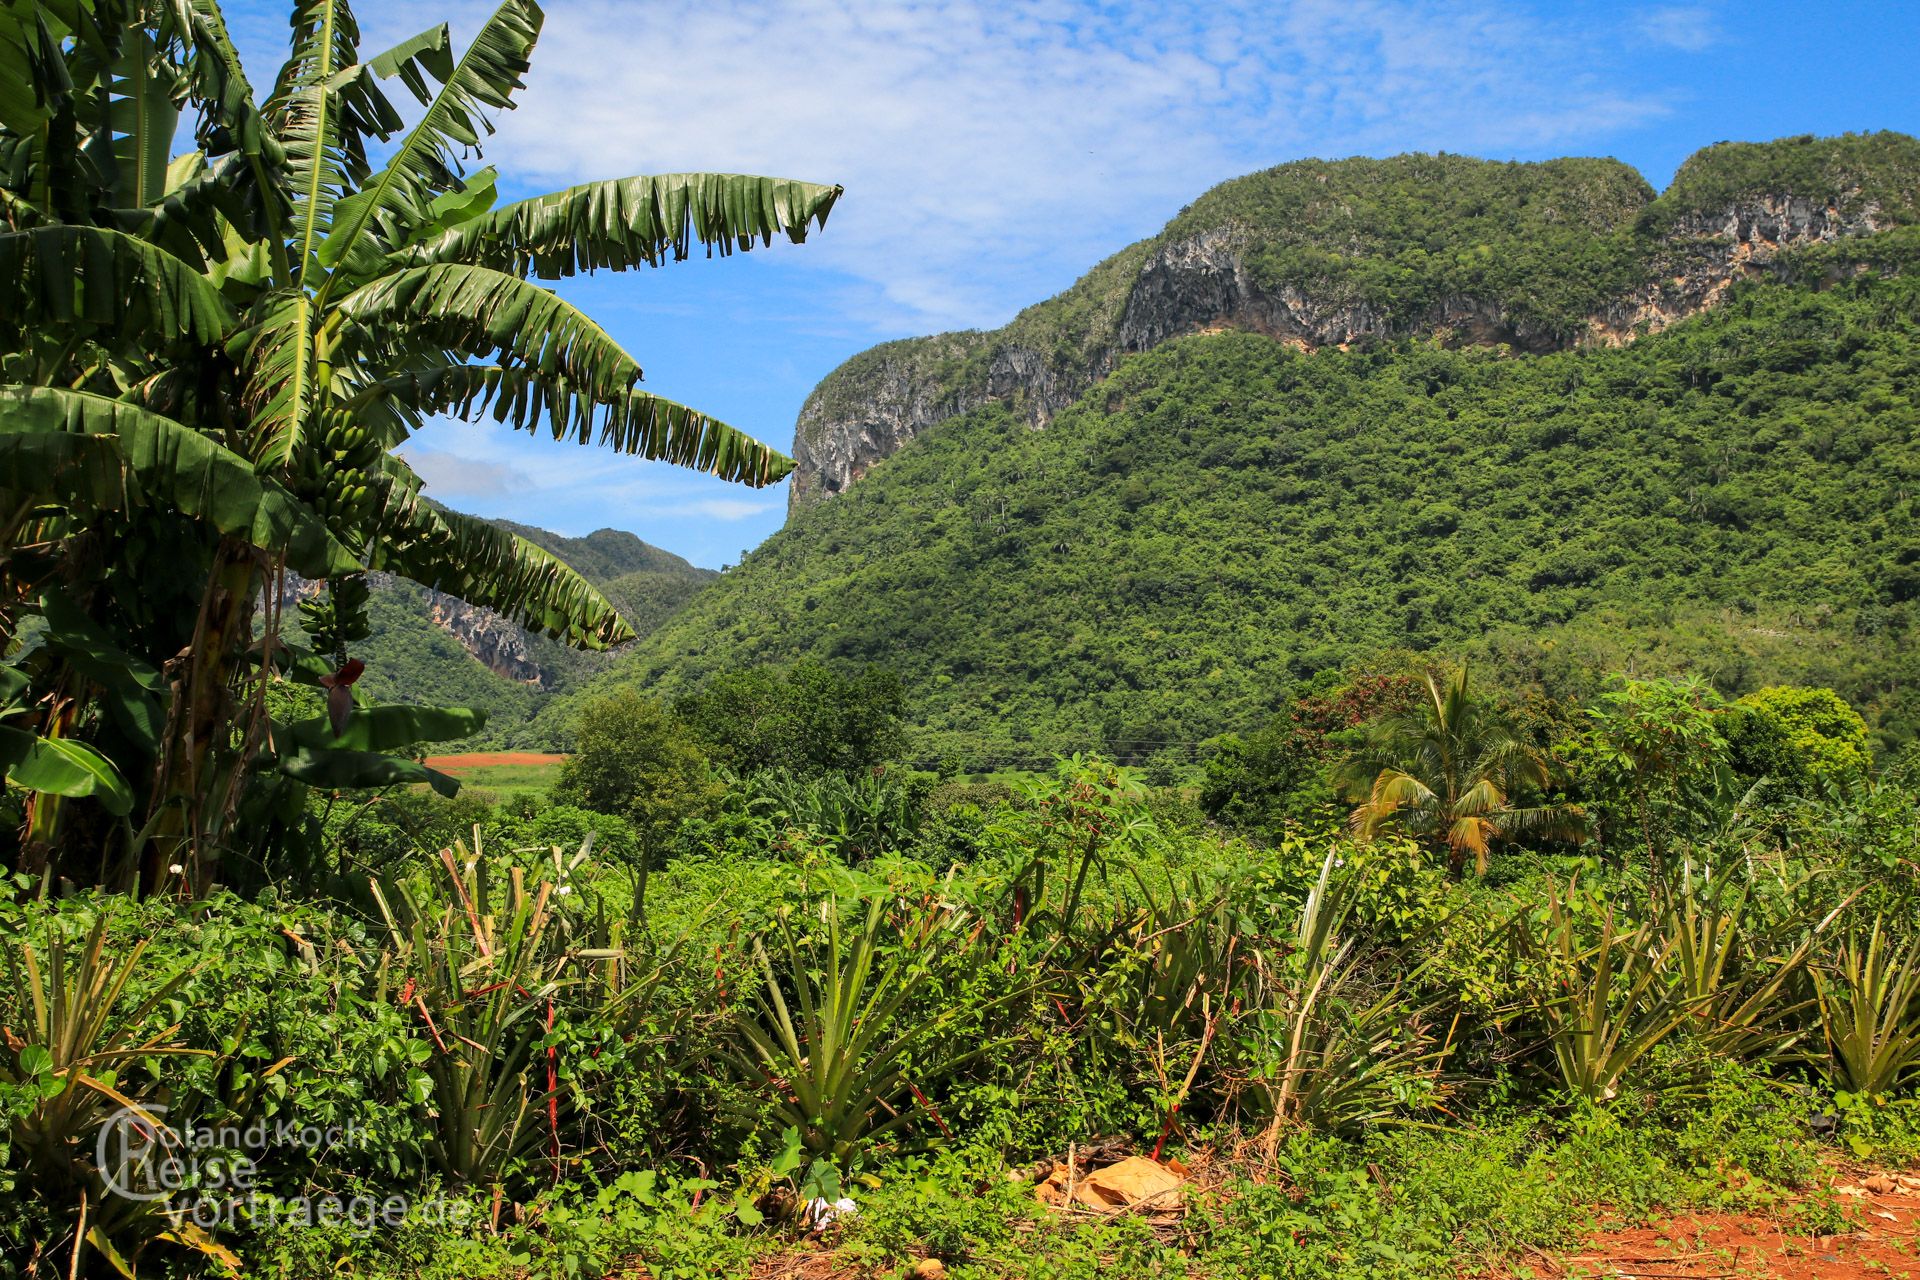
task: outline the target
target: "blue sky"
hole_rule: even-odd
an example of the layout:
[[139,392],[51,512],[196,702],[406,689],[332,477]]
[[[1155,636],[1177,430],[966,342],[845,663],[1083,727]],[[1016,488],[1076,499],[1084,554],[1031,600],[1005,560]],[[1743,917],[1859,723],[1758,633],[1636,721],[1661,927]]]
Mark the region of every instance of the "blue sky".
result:
[[[572,282],[563,286],[642,361],[650,390],[711,412],[785,449],[805,394],[842,359],[879,341],[953,328],[990,327],[1062,288],[1101,257],[1152,232],[1212,183],[1295,158],[1440,150],[1517,160],[1574,154],[1619,156],[1661,188],[1689,153],[1713,141],[1886,128],[1920,133],[1911,59],[1920,42],[1920,4],[1462,0],[1234,0],[1162,5],[1060,0],[1001,5],[950,0],[547,0],[548,19],[526,92],[486,150],[514,197],[597,177],[695,168],[843,182],[848,194],[826,229],[803,245]],[[710,567],[733,562],[784,522],[785,488],[749,491],[684,471],[487,426],[436,423],[407,447],[435,497],[459,508],[577,534],[615,526]],[[458,0],[360,0],[368,53],[444,19],[462,44],[491,8]],[[284,0],[229,0],[227,10],[257,87],[268,83],[284,51]]]

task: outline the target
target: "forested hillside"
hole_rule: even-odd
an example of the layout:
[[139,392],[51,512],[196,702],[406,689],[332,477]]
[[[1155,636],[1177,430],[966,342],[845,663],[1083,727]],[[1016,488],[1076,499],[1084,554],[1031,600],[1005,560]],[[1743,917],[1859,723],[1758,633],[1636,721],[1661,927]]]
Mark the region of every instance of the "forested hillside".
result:
[[1122,361],[1112,376],[1038,432],[1008,406],[990,405],[918,439],[840,498],[813,506],[631,653],[610,676],[672,693],[728,668],[807,656],[895,666],[925,722],[920,749],[969,768],[1032,762],[1048,752],[1097,747],[1125,758],[1190,759],[1200,739],[1262,722],[1295,680],[1379,648],[1495,656],[1509,678],[1561,694],[1607,670],[1701,671],[1731,691],[1779,680],[1836,686],[1895,738],[1920,727],[1910,630],[1920,589],[1915,388],[1920,375],[1920,282],[1892,274],[1915,243],[1899,232],[1874,238],[1882,269],[1831,283],[1816,250],[1797,264],[1799,283],[1744,283],[1719,308],[1628,345],[1529,356],[1415,340],[1309,353],[1262,335],[1228,332],[1188,337]]
[[[522,628],[496,614],[389,575],[375,575],[368,611],[373,633],[353,651],[368,663],[361,686],[379,702],[475,707],[488,713],[488,726],[469,745],[519,746],[528,738],[528,722],[550,698],[607,669],[610,655],[578,651]],[[717,575],[625,532],[606,528],[576,539],[501,520],[496,523],[566,561],[606,595],[638,634],[644,637]]]
[[1370,345],[1421,336],[1459,344],[1504,344],[1533,353],[1630,340],[1713,306],[1734,282],[1782,278],[1796,249],[1845,243],[1860,253],[1881,233],[1920,219],[1920,140],[1884,133],[1711,145],[1691,157],[1660,196],[1631,167],[1610,159],[1498,162],[1447,154],[1293,162],[1221,184],[1197,199],[1156,235],[1103,261],[1064,294],[1029,307],[1003,328],[886,343],[854,357],[826,378],[802,407],[794,440],[793,510],[845,491],[917,435],[991,403],[1041,427],[1126,357],[1177,336],[1224,327],[1267,334],[1308,347]]

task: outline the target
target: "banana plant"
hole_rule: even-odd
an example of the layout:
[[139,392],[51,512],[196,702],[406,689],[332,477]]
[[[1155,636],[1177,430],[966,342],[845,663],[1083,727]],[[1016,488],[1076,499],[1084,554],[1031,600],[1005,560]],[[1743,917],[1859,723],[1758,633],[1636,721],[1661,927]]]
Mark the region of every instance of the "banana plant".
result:
[[[343,586],[367,571],[394,572],[588,649],[622,643],[634,634],[602,594],[560,561],[507,531],[433,506],[396,448],[439,416],[490,417],[513,428],[699,469],[753,487],[783,478],[791,461],[721,421],[641,390],[642,365],[575,305],[539,283],[599,269],[619,271],[791,239],[825,223],[840,187],[765,177],[695,172],[615,178],[503,203],[496,172],[467,166],[521,90],[544,15],[535,0],[504,0],[458,53],[444,24],[369,54],[348,0],[296,0],[290,11],[290,56],[262,94],[247,79],[216,0],[75,0],[0,9],[0,641],[11,640],[20,606],[56,579],[70,586],[92,621],[162,676],[166,693],[155,776],[132,804],[154,827],[156,860],[203,851],[265,744],[259,683],[292,673],[277,625],[282,574]],[[387,86],[414,99],[411,128]],[[327,656],[337,680],[350,655]]]

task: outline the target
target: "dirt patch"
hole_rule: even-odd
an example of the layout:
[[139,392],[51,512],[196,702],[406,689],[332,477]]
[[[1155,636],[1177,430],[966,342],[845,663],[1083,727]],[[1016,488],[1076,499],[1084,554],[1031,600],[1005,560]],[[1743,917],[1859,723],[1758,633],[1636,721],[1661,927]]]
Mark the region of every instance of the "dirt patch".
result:
[[510,766],[544,766],[561,764],[567,757],[561,754],[526,752],[473,752],[467,753],[425,757],[425,764],[432,769],[453,773],[479,768]]
[[1826,1280],[1920,1276],[1920,1195],[1905,1191],[1842,1196],[1856,1228],[1831,1235],[1813,1235],[1795,1230],[1789,1223],[1758,1216],[1712,1213],[1684,1214],[1652,1226],[1598,1233],[1580,1252],[1539,1260],[1547,1265],[1534,1273],[1571,1280],[1602,1277],[1639,1280]]

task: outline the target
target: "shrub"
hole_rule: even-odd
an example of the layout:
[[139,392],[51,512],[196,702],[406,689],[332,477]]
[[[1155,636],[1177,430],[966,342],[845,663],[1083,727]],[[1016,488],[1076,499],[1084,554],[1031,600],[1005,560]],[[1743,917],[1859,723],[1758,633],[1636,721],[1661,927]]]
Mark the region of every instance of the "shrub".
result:
[[551,792],[554,801],[624,818],[637,836],[643,851],[662,848],[684,819],[708,812],[722,791],[699,747],[665,708],[629,688],[621,688],[585,704],[572,725],[573,748]]
[[1872,763],[1864,720],[1836,693],[1829,689],[1775,685],[1745,696],[1735,704],[1737,712],[1727,732],[1735,766],[1748,777],[1766,777],[1788,794],[1808,794],[1858,781],[1870,771]]

